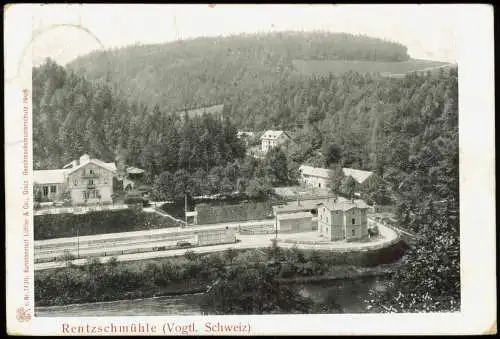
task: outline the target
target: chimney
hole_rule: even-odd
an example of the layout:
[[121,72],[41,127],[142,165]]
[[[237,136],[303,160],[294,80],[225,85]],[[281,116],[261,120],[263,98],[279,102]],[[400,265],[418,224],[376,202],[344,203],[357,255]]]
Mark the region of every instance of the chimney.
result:
[[89,161],[90,159],[89,155],[87,154],[85,154],[81,156],[79,160],[81,162],[79,163],[84,163]]

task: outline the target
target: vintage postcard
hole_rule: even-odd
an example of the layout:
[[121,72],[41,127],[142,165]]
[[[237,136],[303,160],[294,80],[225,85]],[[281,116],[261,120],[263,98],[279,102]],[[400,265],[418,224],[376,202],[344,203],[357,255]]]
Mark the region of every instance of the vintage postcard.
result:
[[281,5],[10,4],[4,7],[5,81],[6,316],[9,335],[268,335],[495,334],[496,326],[493,7],[483,5]]

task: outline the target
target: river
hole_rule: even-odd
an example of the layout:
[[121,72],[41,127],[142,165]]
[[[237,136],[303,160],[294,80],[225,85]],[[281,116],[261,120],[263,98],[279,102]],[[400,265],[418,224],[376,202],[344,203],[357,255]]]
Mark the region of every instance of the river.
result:
[[[106,316],[135,316],[202,315],[202,311],[199,305],[202,294],[195,294],[128,300],[59,306],[41,307],[35,309],[35,317],[70,317],[95,316],[99,317]],[[367,298],[369,289],[383,289],[387,278],[388,277],[367,277],[349,280],[334,281],[325,283],[299,285],[302,294],[311,298],[316,301],[321,301],[332,295],[345,313],[364,313],[363,300]]]

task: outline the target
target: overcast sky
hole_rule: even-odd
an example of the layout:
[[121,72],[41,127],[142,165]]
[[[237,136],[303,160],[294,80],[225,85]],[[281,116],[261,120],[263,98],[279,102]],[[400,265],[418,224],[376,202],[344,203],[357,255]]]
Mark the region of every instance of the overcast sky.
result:
[[399,42],[407,46],[410,57],[453,62],[456,61],[456,30],[459,19],[459,8],[452,5],[255,5],[217,5],[213,7],[206,5],[41,5],[33,13],[32,30],[42,29],[55,24],[83,25],[89,32],[72,27],[62,27],[43,31],[32,44],[33,62],[37,64],[46,57],[52,57],[62,65],[78,56],[102,47],[96,40],[97,38],[105,48],[121,47],[139,42],[143,44],[167,42],[201,36],[213,36],[229,34],[291,30],[311,30],[318,29],[367,35]]

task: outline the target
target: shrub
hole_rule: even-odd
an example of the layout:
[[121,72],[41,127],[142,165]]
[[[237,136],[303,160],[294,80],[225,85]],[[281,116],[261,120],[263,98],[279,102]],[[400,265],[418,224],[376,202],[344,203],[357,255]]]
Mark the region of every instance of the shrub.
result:
[[61,256],[60,259],[63,261],[71,261],[76,259],[76,256],[73,254],[68,250],[64,250],[64,252]]

